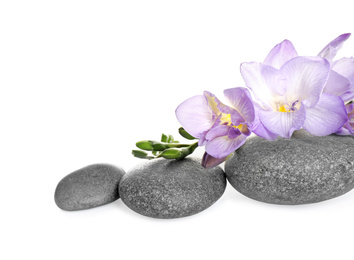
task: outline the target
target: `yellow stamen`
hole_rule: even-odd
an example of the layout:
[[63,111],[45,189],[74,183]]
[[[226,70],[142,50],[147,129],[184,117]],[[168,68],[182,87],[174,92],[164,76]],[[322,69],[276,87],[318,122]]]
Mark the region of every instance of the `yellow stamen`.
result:
[[231,114],[226,114],[222,113],[222,117],[220,119],[221,123],[220,121],[221,124],[227,123],[229,126],[231,123]]
[[239,124],[238,126],[232,126],[234,127],[241,130],[243,126],[243,124]]
[[282,112],[290,112],[288,111],[287,110],[284,105],[283,105],[279,107],[279,111]]

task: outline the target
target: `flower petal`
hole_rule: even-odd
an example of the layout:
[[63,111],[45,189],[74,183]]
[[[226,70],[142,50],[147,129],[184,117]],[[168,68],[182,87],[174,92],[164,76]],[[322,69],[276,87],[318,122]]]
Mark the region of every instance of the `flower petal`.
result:
[[333,63],[332,69],[341,75],[347,78],[351,81],[352,84],[354,84],[354,58],[343,58],[339,60],[338,60]]
[[347,128],[345,127],[340,128],[337,132],[334,133],[337,135],[353,135],[354,137],[354,133]]
[[340,97],[324,93],[321,97],[317,105],[311,108],[306,108],[306,119],[303,128],[313,135],[322,136],[328,135],[333,133],[337,131],[346,123],[347,119],[347,115],[344,103]]
[[343,34],[339,36],[333,40],[322,49],[318,55],[319,56],[328,60],[331,61],[335,56],[338,51],[342,46],[344,42],[345,41],[349,38],[351,34],[349,33],[345,34]]
[[242,117],[244,120],[244,122],[252,122],[254,119],[255,115],[253,103],[248,89],[239,87],[237,88],[228,89],[224,90],[224,94],[229,103],[231,104],[233,108],[235,108]]
[[230,126],[224,125],[219,125],[210,129],[206,135],[206,140],[209,141],[217,137],[223,136],[227,136],[229,132],[230,128]]
[[350,86],[348,87],[346,92],[344,92],[341,96],[344,101],[344,102],[348,102],[354,98],[354,58],[343,58],[333,63],[332,71],[333,70],[342,76],[346,77],[349,81],[350,82]]
[[289,99],[288,102],[293,102],[297,100],[302,102],[305,106],[310,107],[314,106],[318,101],[325,85],[327,81],[330,70],[330,66],[328,61],[324,59],[317,57],[298,57],[293,59],[288,62],[281,68],[281,72],[286,76],[288,84],[287,89],[284,95]]
[[247,87],[252,90],[255,95],[255,97],[264,107],[269,108],[272,106],[272,99],[274,95],[283,95],[286,89],[286,81],[285,77],[281,74],[279,70],[269,66],[260,63],[253,62],[249,63],[241,63],[241,73]]
[[220,111],[220,107],[224,106],[223,105],[215,95],[207,91],[203,91],[205,92],[203,93],[209,107],[213,112],[213,114],[217,116],[221,113]]
[[280,136],[284,138],[290,138],[294,131],[300,129],[303,125],[305,121],[305,108],[302,104],[299,109],[293,112],[281,112],[269,110],[260,110],[259,112],[260,120],[267,129],[271,132]]
[[345,105],[345,106],[348,118],[347,117],[347,122],[344,124],[342,128],[338,130],[335,134],[340,135],[350,135],[354,136],[354,103],[349,103]]
[[323,93],[327,93],[333,95],[340,96],[345,102],[350,101],[354,94],[354,87],[351,87],[351,84],[349,80],[345,77],[339,74],[333,70],[331,70],[328,80],[323,90]]
[[349,115],[354,116],[354,103],[349,103],[345,105],[347,113],[347,114],[351,114]]
[[178,120],[185,130],[193,136],[197,138],[201,137],[205,131],[209,130],[212,126],[214,122],[213,119],[213,114],[211,110],[208,105],[206,98],[202,95],[198,95],[190,98],[185,101],[178,106],[175,112]]
[[228,136],[230,139],[234,139],[238,137],[242,134],[240,130],[234,127],[230,127],[228,134]]
[[259,119],[259,110],[256,106],[255,109],[255,119],[250,126],[251,131],[257,135],[258,136],[268,140],[276,140],[278,136],[278,135],[271,132],[267,129]]
[[237,138],[233,139],[228,138],[228,136],[226,136],[218,137],[207,143],[206,148],[205,148],[207,153],[213,157],[220,159],[226,157],[237,149],[245,143],[247,137],[241,134]]
[[284,40],[284,41],[276,45],[270,52],[264,61],[263,64],[279,69],[287,62],[293,58],[297,57],[298,55],[292,43],[288,40]]

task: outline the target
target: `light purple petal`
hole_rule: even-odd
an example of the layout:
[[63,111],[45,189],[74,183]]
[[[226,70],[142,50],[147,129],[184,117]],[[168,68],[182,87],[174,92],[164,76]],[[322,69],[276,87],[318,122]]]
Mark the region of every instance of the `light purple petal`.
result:
[[254,125],[253,129],[252,127],[252,132],[256,134],[257,136],[261,137],[270,141],[276,140],[278,137],[278,135],[276,134],[274,134],[267,129],[266,129],[264,125],[259,121],[259,123]]
[[271,132],[280,136],[284,138],[290,138],[294,131],[300,129],[303,125],[305,121],[305,108],[302,104],[299,109],[293,112],[280,112],[269,110],[260,110],[259,112],[260,120],[267,129]]
[[354,103],[349,103],[345,105],[347,113],[351,115],[352,116],[354,116]]
[[242,134],[240,130],[234,127],[230,127],[228,134],[228,138],[233,139],[237,138]]
[[286,80],[279,70],[269,66],[260,63],[252,62],[250,63],[241,63],[241,73],[247,87],[253,91],[258,102],[266,108],[271,108],[272,100],[274,95],[283,95],[286,89]]
[[338,60],[333,63],[332,69],[341,75],[347,78],[351,81],[352,84],[354,84],[354,58],[343,58]]
[[319,56],[328,60],[331,61],[335,56],[338,51],[342,46],[344,42],[345,41],[349,38],[351,34],[349,33],[345,34],[343,34],[339,36],[333,40],[322,49],[318,55]]
[[232,111],[226,112],[230,114],[231,114],[231,122],[236,126],[238,126],[240,124],[245,123],[245,120],[239,112],[234,109],[230,110]]
[[215,116],[218,116],[221,112],[220,113],[220,108],[224,106],[215,95],[207,91],[203,91],[205,92],[203,93],[209,107],[212,111]]
[[313,135],[322,136],[328,135],[333,133],[337,131],[344,125],[347,120],[347,115],[343,100],[340,97],[324,93],[319,101],[316,106],[310,108],[306,108],[306,120],[303,126],[303,128]]
[[213,114],[211,110],[208,105],[206,98],[202,95],[198,95],[190,98],[185,101],[178,106],[175,112],[178,120],[183,127],[188,133],[197,138],[201,137],[205,131],[209,130],[212,126],[214,122],[213,119]]
[[203,167],[209,169],[207,168],[212,168],[222,163],[229,158],[227,156],[223,158],[217,158],[213,157],[207,153],[205,152],[202,159],[202,165]]
[[298,55],[292,43],[289,40],[285,40],[279,44],[276,45],[270,52],[264,61],[264,64],[279,69],[287,62],[292,59],[298,56]]
[[354,135],[354,133],[352,132],[348,129],[344,127],[343,127],[336,132],[334,133],[337,135]]
[[235,108],[242,117],[244,120],[244,122],[252,122],[254,119],[255,115],[253,103],[248,89],[239,87],[240,88],[236,88],[228,89],[224,90],[224,94],[226,98],[232,107]]
[[259,119],[259,110],[256,106],[255,109],[255,119],[251,125],[250,123],[250,128],[252,132],[256,134],[258,136],[268,140],[276,140],[278,136],[278,135],[271,132],[267,129]]
[[350,135],[354,136],[354,103],[350,103],[345,105],[346,110],[348,118],[347,117],[347,122],[344,124],[342,128],[338,130],[335,134],[340,135]]
[[354,58],[343,58],[333,63],[332,70],[333,70],[342,76],[346,77],[349,81],[350,82],[350,86],[348,87],[346,92],[344,92],[341,96],[344,101],[347,102],[353,99],[354,97]]
[[323,93],[327,93],[333,95],[340,96],[345,102],[351,100],[354,94],[354,90],[349,80],[345,77],[339,74],[333,70],[331,70],[328,80],[323,90]]
[[247,137],[243,135],[239,135],[236,139],[231,139],[226,136],[218,137],[207,143],[206,148],[205,148],[207,153],[213,157],[218,158],[222,158],[226,157],[237,149],[245,143]]
[[227,136],[229,132],[230,128],[230,126],[224,125],[219,125],[210,129],[206,135],[206,140],[209,141],[217,137],[223,136]]
[[317,57],[298,57],[293,59],[288,62],[281,68],[281,72],[286,76],[288,83],[286,93],[283,95],[292,99],[287,102],[293,102],[297,100],[302,102],[305,106],[310,107],[314,106],[318,101],[329,76],[330,68],[329,62],[327,60]]

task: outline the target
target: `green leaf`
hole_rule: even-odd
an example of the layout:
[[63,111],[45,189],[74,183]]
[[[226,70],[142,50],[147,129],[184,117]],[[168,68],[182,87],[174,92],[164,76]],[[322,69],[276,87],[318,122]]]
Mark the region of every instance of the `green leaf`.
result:
[[168,136],[162,133],[161,140],[161,142],[167,142],[168,138]]
[[132,150],[133,157],[134,156],[138,158],[146,158],[148,154],[148,153],[145,152],[140,150]]
[[198,139],[192,136],[186,131],[185,131],[183,127],[180,127],[178,131],[179,131],[180,135],[189,140],[193,140]]
[[150,159],[154,159],[157,157],[152,156],[148,156],[148,153],[145,152],[140,150],[133,150],[132,153],[136,158],[145,159],[152,160]]
[[174,141],[174,137],[172,135],[168,135],[167,143],[173,143]]

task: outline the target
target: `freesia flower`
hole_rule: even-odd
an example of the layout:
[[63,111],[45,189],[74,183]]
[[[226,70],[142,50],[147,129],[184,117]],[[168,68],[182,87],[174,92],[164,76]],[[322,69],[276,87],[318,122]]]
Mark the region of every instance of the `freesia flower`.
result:
[[347,104],[346,105],[346,109],[348,117],[348,119],[347,121],[341,129],[337,132],[335,133],[338,135],[350,135],[354,136],[354,103],[352,102]]
[[294,131],[303,128],[313,135],[324,136],[335,132],[343,126],[347,119],[346,112],[343,101],[339,96],[327,93],[323,93],[330,71],[330,64],[326,59],[319,57],[304,57],[298,56],[295,49],[290,41],[286,40],[273,48],[266,58],[263,63],[253,62],[241,64],[241,73],[245,81],[247,87],[253,91],[255,101],[256,119],[252,126],[252,131],[258,135],[269,140],[273,140],[279,136],[289,139]]
[[341,97],[345,103],[353,99],[354,97],[354,58],[344,58],[334,61],[333,60],[336,55],[338,51],[342,46],[345,41],[349,38],[351,34],[347,33],[339,36],[332,41],[323,48],[317,56],[327,59],[330,63],[331,70],[329,76],[328,80],[324,88],[323,92],[326,93],[336,95]]
[[222,162],[233,152],[245,143],[246,139],[251,133],[248,125],[253,122],[255,116],[253,104],[249,91],[245,88],[232,88],[224,91],[224,94],[230,105],[230,107],[220,102],[215,95],[205,91],[204,95],[200,95],[192,97],[180,104],[176,110],[176,114],[177,118],[185,130],[194,137],[199,138],[199,146],[205,145],[206,153],[203,159],[203,166],[212,167]]

